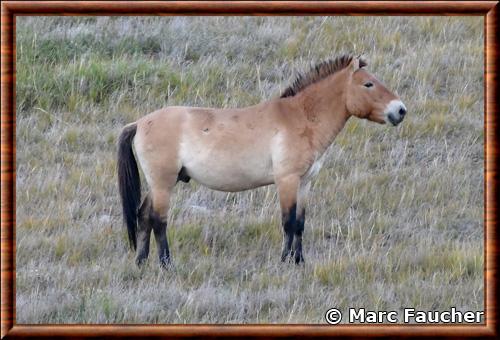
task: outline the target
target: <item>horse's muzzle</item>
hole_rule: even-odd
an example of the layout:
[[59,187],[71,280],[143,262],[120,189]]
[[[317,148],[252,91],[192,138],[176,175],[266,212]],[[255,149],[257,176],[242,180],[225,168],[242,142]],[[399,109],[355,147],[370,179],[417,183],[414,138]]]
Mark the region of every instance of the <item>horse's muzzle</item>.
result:
[[389,121],[393,126],[397,126],[400,122],[401,123],[404,118],[404,115],[401,115],[401,113],[397,119],[396,116],[391,113],[387,115],[387,117]]
[[406,107],[401,100],[397,99],[393,100],[391,100],[391,101],[387,106],[384,113],[385,115],[386,121],[390,123],[394,126],[395,126],[402,122],[404,117],[406,116]]
[[407,110],[403,103],[402,104],[399,100],[398,107],[394,108],[395,105],[391,103],[392,105],[391,109],[394,109],[389,111],[387,115],[387,119],[393,126],[397,126],[400,122],[401,123],[405,116],[407,112]]

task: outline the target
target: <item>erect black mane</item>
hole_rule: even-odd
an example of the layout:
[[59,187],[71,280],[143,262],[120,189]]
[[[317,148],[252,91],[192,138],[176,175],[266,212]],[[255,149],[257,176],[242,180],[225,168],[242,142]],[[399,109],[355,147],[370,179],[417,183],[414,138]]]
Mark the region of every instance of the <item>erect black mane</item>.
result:
[[[299,75],[292,84],[292,85],[285,89],[285,90],[280,97],[282,98],[294,96],[308,86],[321,80],[347,67],[354,58],[352,55],[342,55],[336,58],[325,61],[318,64],[311,69],[307,73]],[[358,66],[363,67],[367,65],[366,61],[362,59],[359,59],[360,65]]]

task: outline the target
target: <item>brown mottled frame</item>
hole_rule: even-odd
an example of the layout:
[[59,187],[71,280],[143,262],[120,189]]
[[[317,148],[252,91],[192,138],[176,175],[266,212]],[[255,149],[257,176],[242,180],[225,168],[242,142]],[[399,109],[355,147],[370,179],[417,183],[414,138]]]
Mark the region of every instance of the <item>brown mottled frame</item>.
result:
[[[498,1],[419,1],[415,2],[371,1],[330,1],[318,2],[296,1],[213,1],[131,2],[121,1],[113,2],[99,1],[93,2],[35,1],[31,2],[7,1],[1,3],[1,225],[1,337],[20,338],[31,336],[52,337],[56,336],[79,337],[147,337],[170,336],[174,337],[197,336],[270,336],[276,337],[291,336],[309,337],[326,336],[436,336],[453,338],[482,337],[499,338],[498,310],[496,303],[498,299],[498,240],[496,206],[498,149],[497,145],[498,85]],[[373,326],[357,325],[179,325],[15,325],[15,122],[15,17],[22,15],[409,15],[480,15],[485,17],[485,137],[485,209],[485,306],[486,324],[469,326],[463,325],[377,325]]]

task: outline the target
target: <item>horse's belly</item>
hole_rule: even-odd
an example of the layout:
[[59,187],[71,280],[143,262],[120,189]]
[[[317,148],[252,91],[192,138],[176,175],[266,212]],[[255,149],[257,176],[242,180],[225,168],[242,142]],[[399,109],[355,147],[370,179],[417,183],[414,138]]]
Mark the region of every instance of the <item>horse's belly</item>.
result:
[[271,157],[258,152],[255,150],[241,150],[238,154],[221,151],[202,152],[185,154],[181,159],[183,165],[188,175],[193,179],[203,185],[215,190],[226,191],[241,191],[273,183],[272,168]]

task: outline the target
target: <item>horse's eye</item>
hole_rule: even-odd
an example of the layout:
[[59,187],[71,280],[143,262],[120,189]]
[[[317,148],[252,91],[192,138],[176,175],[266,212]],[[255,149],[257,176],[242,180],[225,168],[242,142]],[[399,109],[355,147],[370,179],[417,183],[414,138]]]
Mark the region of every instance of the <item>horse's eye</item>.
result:
[[371,82],[367,82],[363,85],[368,88],[369,88],[373,86],[373,83]]

